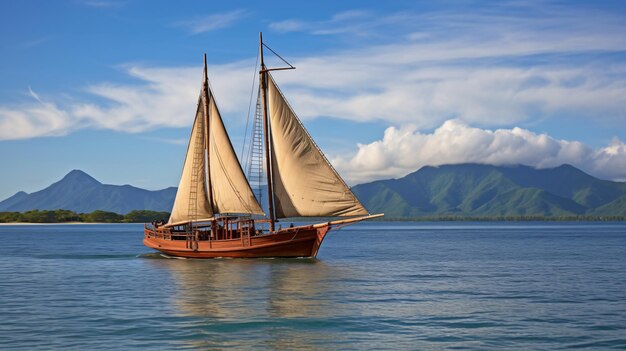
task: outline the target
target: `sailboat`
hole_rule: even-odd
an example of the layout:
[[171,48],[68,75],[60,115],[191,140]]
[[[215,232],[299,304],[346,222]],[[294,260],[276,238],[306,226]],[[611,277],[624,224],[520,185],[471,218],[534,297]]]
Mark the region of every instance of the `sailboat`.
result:
[[[382,216],[369,214],[314,142],[278,87],[270,72],[296,67],[267,68],[264,62],[264,47],[274,52],[264,42],[260,33],[260,97],[262,109],[264,165],[267,184],[268,214],[263,211],[239,162],[225,127],[208,80],[207,66],[205,53],[202,86],[178,189],[168,223],[144,225],[144,245],[172,256],[192,258],[212,258],[225,257],[248,258],[273,257],[315,257],[326,235],[331,229]],[[275,223],[281,219],[294,217],[348,217],[315,224],[282,226]]]

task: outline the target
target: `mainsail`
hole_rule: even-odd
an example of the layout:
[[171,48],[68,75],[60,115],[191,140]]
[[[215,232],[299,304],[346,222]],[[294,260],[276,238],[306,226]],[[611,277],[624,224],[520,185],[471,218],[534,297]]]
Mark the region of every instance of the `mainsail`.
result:
[[347,216],[368,215],[367,211],[351,191],[321,152],[296,115],[277,86],[271,75],[267,72],[270,129],[271,133],[272,171],[275,213],[277,218],[315,216]]
[[201,99],[200,97],[196,114],[184,163],[180,181],[168,224],[171,224],[209,218],[213,216],[212,206],[209,201],[206,187],[205,168],[206,166],[204,153],[205,145],[205,121]]
[[[213,96],[210,90],[200,98],[178,189],[168,224],[170,226],[198,220],[207,220],[218,214],[253,214],[264,215],[241,168],[225,128]],[[206,66],[205,62],[205,87],[208,88]],[[208,117],[205,113],[205,102],[208,106]],[[208,102],[204,101],[208,96]]]

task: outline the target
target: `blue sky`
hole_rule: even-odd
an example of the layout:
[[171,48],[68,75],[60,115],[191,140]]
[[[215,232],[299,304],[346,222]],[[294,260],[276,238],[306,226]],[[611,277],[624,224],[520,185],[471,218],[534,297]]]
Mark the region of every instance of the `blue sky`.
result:
[[177,184],[200,84],[203,52],[208,54],[210,79],[236,149],[241,150],[256,59],[259,32],[263,30],[265,41],[298,68],[294,71],[277,72],[274,77],[326,155],[351,184],[406,175],[424,165],[466,162],[501,164],[521,163],[545,168],[568,162],[604,179],[626,180],[626,4],[621,1],[371,1],[279,2],[207,1],[73,0],[69,1],[6,1],[0,3],[0,152],[3,168],[0,174],[0,200],[20,190],[32,192],[51,184],[73,169],[82,169],[106,184],[130,184],[154,190]]

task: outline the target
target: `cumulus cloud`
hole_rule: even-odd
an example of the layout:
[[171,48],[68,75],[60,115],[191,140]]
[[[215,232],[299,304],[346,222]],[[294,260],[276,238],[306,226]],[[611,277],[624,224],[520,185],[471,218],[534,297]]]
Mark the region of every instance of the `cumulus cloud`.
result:
[[571,164],[603,179],[626,180],[626,145],[616,137],[607,147],[595,149],[578,141],[558,140],[546,134],[539,134],[520,128],[490,130],[472,127],[458,120],[448,120],[431,133],[422,133],[414,126],[406,126],[401,128],[391,127],[385,130],[383,139],[367,144],[360,144],[355,155],[350,158],[336,158],[332,162],[350,182],[356,184],[377,179],[401,177],[426,165],[435,166],[446,164],[475,163],[498,165],[507,165],[522,164],[542,168],[554,167],[563,164]]

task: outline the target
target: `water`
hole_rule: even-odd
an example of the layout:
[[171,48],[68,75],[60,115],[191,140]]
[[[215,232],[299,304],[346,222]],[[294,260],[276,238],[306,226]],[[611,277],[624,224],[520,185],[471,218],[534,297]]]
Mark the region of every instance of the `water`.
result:
[[167,259],[142,246],[141,224],[0,226],[0,349],[45,349],[193,349],[345,349],[496,350],[626,349],[626,224],[410,223],[363,223],[329,234],[317,259],[205,260]]

